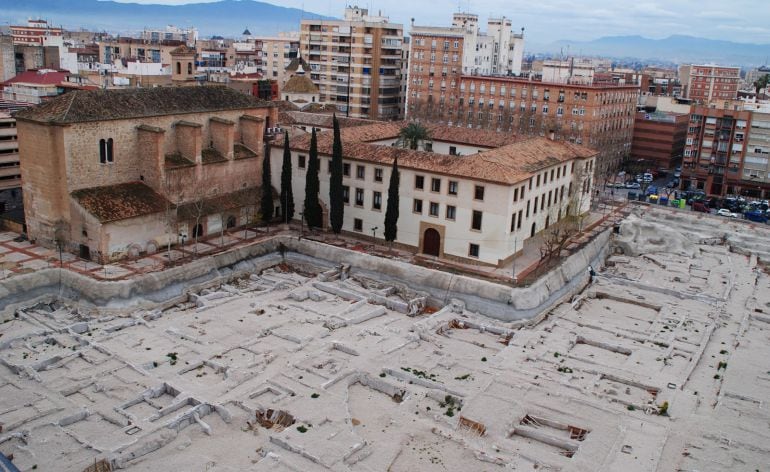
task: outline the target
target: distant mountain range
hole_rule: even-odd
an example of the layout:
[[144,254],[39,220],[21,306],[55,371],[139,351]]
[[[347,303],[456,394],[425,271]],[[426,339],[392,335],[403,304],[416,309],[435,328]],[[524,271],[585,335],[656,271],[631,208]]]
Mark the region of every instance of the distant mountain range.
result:
[[[169,25],[197,27],[202,37],[220,35],[226,37],[238,37],[247,27],[253,35],[271,35],[283,31],[297,31],[302,18],[329,18],[293,8],[287,8],[253,0],[222,0],[209,3],[197,3],[181,5],[166,5],[119,3],[114,1],[86,0],[0,0],[0,23],[23,24],[29,17],[39,17],[72,30],[83,28],[91,30],[125,33],[140,31],[146,27],[156,29]],[[531,52],[571,55],[597,55],[615,58],[658,61],[678,63],[711,62],[727,65],[755,66],[767,64],[770,53],[770,45],[738,43],[679,35],[674,35],[664,39],[651,39],[640,36],[620,36],[604,37],[590,41],[563,40],[544,45],[528,43],[524,47]]]
[[651,39],[638,36],[619,36],[605,37],[590,41],[576,41],[562,40],[539,48],[542,52],[557,53],[562,52],[566,55],[596,55],[620,58],[632,58],[642,60],[658,60],[676,63],[716,63],[724,65],[732,65],[755,66],[767,64],[770,57],[770,44],[751,44],[707,39],[681,35],[673,35],[663,39]]
[[297,31],[301,19],[326,17],[293,8],[287,8],[252,0],[223,0],[215,2],[174,5],[136,4],[94,0],[0,0],[0,23],[25,24],[28,18],[35,17],[46,19],[54,25],[61,25],[68,29],[75,30],[82,28],[92,30],[124,33],[148,28],[159,29],[171,24],[180,27],[196,27],[202,37],[214,35],[237,38],[247,27],[253,35],[271,35],[284,31]]

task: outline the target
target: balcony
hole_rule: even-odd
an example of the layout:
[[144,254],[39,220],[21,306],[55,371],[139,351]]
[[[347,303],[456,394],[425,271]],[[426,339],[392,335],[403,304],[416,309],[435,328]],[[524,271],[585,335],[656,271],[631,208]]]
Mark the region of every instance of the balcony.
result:
[[0,151],[14,150],[18,150],[18,142],[15,138],[11,140],[6,140],[0,141]]
[[15,166],[0,167],[0,178],[5,177],[20,177],[21,172],[20,167],[17,165]]
[[17,134],[17,128],[15,127],[3,127],[5,128],[0,128],[0,137],[16,136]]

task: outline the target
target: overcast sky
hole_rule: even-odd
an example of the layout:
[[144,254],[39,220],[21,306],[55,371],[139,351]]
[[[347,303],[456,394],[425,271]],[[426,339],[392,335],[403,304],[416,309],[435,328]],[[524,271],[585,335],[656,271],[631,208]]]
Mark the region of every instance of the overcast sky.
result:
[[[360,0],[357,5],[368,8],[374,15],[380,10],[394,22],[404,23],[407,31],[410,19],[414,18],[417,25],[441,26],[450,24],[452,13],[460,9],[478,14],[483,22],[490,16],[504,16],[512,19],[514,31],[524,27],[527,40],[538,43],[548,43],[559,39],[588,40],[604,36],[625,35],[638,35],[654,38],[662,38],[674,34],[680,34],[739,42],[770,43],[770,3],[765,0],[569,0],[464,0],[460,1],[440,0]],[[300,8],[319,14],[342,17],[345,5],[356,2],[341,0],[264,0],[275,5]],[[173,4],[196,3],[204,0],[118,0],[135,3]]]

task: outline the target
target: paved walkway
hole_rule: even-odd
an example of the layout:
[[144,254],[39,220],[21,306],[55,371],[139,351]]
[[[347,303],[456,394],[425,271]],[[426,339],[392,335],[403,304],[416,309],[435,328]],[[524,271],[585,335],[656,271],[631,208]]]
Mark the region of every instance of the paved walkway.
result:
[[[277,225],[268,229],[243,229],[174,246],[170,250],[164,249],[154,254],[104,265],[78,258],[73,254],[64,252],[60,255],[57,250],[45,248],[20,238],[18,234],[10,231],[0,232],[0,279],[41,269],[62,267],[99,280],[118,280],[129,279],[139,274],[158,271],[170,266],[180,265],[202,256],[213,254],[237,247],[251,244],[278,234],[284,234],[314,240],[374,255],[449,271],[465,273],[510,283],[514,272],[517,279],[523,278],[540,264],[540,249],[543,243],[544,232],[528,239],[513,263],[509,263],[500,268],[481,265],[450,262],[398,249],[392,249],[381,241],[374,243],[349,236],[338,236],[331,233],[319,232],[309,233],[298,225]],[[600,205],[583,221],[584,230],[567,248],[574,248],[608,227],[617,217],[612,215],[612,211],[622,211],[622,202],[620,198],[616,203],[604,206]]]

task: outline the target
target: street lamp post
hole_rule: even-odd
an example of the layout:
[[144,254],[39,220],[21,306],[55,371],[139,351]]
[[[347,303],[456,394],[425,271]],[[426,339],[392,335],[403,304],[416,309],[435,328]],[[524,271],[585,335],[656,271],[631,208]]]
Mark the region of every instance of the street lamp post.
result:
[[304,225],[304,206],[303,208],[303,212],[300,212],[301,222],[301,229],[299,239],[302,239],[303,235]]
[[373,236],[373,243],[377,242],[376,241],[376,237],[375,233],[378,228],[378,227],[374,226],[376,227],[372,227],[371,229]]
[[517,243],[517,238],[518,237],[514,236],[514,248],[512,262],[512,279],[514,284],[516,284],[517,280],[516,275],[516,270],[515,263],[516,259]]

